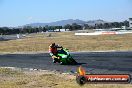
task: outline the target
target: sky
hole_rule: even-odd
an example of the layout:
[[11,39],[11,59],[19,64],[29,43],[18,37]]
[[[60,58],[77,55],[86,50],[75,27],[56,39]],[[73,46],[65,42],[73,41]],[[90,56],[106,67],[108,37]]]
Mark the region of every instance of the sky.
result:
[[6,26],[11,27],[15,27],[20,26],[31,23],[44,23],[53,22],[61,20],[74,19],[78,19],[86,21],[91,20],[95,20],[100,19],[111,22],[114,21],[121,21],[128,20],[128,18],[132,17],[132,0],[0,0],[0,27]]

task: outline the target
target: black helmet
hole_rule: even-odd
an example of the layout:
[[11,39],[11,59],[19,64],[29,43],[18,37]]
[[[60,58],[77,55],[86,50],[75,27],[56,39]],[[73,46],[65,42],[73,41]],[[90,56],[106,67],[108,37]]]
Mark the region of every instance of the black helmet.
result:
[[55,43],[52,43],[52,46],[55,46]]

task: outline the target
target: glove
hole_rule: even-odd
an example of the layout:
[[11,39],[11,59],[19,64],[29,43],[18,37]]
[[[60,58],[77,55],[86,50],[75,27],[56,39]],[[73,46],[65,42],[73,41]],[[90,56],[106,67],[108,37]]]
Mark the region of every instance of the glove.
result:
[[53,60],[55,58],[59,58],[54,55],[52,56]]

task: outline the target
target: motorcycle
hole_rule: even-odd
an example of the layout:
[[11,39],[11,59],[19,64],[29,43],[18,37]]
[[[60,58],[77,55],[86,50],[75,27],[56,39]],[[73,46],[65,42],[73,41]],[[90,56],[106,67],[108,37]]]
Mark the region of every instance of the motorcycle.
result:
[[61,50],[58,50],[57,58],[58,56],[59,58],[60,59],[56,58],[54,59],[53,62],[54,63],[58,62],[59,63],[62,65],[69,65],[67,64],[74,65],[78,63],[73,59],[73,58],[69,52],[70,51],[66,48],[62,48]]

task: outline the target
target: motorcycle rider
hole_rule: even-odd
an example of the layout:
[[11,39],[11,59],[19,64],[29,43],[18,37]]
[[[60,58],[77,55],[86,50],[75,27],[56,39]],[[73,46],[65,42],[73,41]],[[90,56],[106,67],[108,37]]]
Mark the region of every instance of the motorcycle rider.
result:
[[58,52],[57,48],[64,48],[61,46],[57,45],[54,43],[52,43],[49,47],[49,51],[51,58],[52,56],[53,62],[54,63],[59,62],[60,57],[56,54],[58,54]]

